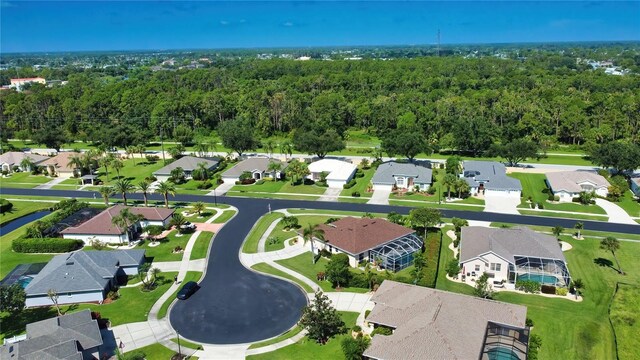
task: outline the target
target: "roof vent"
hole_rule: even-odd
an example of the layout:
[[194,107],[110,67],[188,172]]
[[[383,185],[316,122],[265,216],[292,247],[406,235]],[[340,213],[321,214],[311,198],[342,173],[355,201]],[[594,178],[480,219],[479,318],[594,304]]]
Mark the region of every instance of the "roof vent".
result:
[[66,265],[74,265],[74,261],[72,260],[67,260]]

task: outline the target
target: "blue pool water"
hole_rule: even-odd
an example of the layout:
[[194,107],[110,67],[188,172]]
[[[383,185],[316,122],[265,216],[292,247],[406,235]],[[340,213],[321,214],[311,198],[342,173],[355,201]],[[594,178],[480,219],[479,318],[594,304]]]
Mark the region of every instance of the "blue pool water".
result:
[[515,352],[509,348],[501,346],[498,346],[488,351],[488,358],[491,360],[515,360],[519,359],[519,358]]
[[28,285],[33,279],[33,277],[29,276],[22,276],[18,279],[17,283],[18,283],[24,288],[26,288]]
[[555,285],[559,281],[556,277],[548,275],[534,274],[522,274],[524,275],[519,275],[517,279],[520,280],[529,280],[538,282],[542,284],[549,285]]

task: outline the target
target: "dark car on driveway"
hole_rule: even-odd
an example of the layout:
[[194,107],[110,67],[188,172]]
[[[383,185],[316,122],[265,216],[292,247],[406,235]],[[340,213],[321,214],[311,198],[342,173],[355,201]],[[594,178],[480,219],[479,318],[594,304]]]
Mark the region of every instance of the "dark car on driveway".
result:
[[177,295],[177,299],[184,300],[188,298],[198,289],[198,285],[197,283],[193,281],[188,281],[190,282],[185,283],[179,291]]

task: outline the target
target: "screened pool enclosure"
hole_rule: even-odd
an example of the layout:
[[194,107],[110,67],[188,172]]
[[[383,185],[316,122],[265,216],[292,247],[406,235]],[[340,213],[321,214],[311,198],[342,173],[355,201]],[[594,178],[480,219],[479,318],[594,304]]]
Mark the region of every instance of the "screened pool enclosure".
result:
[[564,261],[557,259],[551,259],[527,256],[515,256],[516,265],[515,270],[511,264],[509,267],[509,280],[514,283],[520,280],[530,280],[538,282],[545,285],[552,285],[558,287],[568,287],[571,279],[569,272]]
[[421,250],[423,245],[423,240],[415,234],[410,234],[373,249],[369,253],[370,258],[369,260],[376,263],[382,268],[392,271],[398,271],[410,266],[413,262],[413,254],[417,251]]

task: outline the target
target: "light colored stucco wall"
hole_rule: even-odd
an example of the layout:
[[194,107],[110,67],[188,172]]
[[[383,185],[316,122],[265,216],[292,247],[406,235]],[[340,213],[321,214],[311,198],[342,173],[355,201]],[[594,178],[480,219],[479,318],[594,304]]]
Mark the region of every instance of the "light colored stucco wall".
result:
[[[475,271],[477,277],[479,277],[485,272],[495,275],[490,279],[490,283],[493,281],[501,281],[503,280],[508,281],[508,262],[491,253],[485,255],[480,259],[473,259],[463,263],[461,263],[461,266],[464,270],[464,274],[471,273]],[[489,268],[491,263],[496,263],[501,264],[501,271],[493,271]],[[479,270],[476,270],[476,266],[479,266]]]
[[[68,293],[59,293],[58,304],[82,303],[101,302],[104,300],[103,291],[94,291],[96,292],[78,293],[72,293],[70,297]],[[52,306],[53,304],[49,297],[46,294],[41,296],[33,297],[27,297],[26,302],[26,307],[45,306]]]
[[116,244],[127,243],[128,239],[126,234],[119,235],[106,235],[84,234],[63,234],[63,238],[67,239],[71,239],[82,240],[85,244],[89,245],[92,240],[96,239],[102,242],[110,244]]

